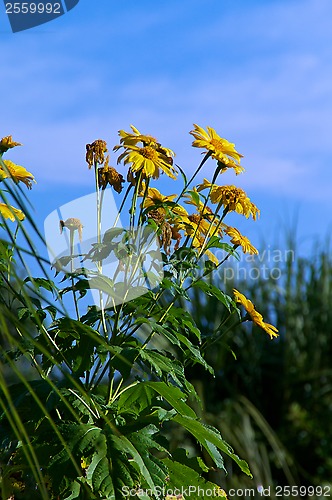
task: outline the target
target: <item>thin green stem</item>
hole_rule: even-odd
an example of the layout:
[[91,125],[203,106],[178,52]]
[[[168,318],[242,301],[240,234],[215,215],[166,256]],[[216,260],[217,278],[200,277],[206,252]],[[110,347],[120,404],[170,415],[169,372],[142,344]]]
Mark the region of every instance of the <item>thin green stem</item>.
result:
[[175,203],[179,203],[178,202],[184,193],[193,181],[205,163],[212,154],[212,152],[210,151],[208,152],[207,152],[199,165],[193,175],[185,185],[175,202]]
[[[102,223],[101,219],[103,195],[104,194],[100,195],[98,171],[98,163],[96,160],[94,164],[95,176],[96,202],[97,222],[97,241],[98,247],[101,243]],[[105,317],[105,312],[103,296],[103,292],[99,289],[99,297],[102,323],[104,336],[106,337],[107,333],[107,329]],[[102,261],[97,261],[97,268],[99,273],[102,274]]]
[[70,229],[70,247],[71,267],[71,281],[72,287],[73,297],[75,308],[77,319],[79,321],[80,321],[80,317],[77,299],[76,294],[74,279],[73,275],[74,271],[74,261],[73,263],[74,255],[74,234],[75,230],[71,228]]

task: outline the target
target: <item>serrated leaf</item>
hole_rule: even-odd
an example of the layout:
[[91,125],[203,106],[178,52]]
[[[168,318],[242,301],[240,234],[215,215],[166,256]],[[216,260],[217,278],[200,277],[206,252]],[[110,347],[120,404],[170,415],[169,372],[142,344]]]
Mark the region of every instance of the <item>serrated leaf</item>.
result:
[[232,301],[231,297],[230,297],[214,285],[202,280],[197,281],[192,283],[192,287],[200,288],[203,292],[210,296],[213,296],[217,298],[219,302],[221,302],[228,310],[229,312],[231,309]]
[[[207,451],[211,457],[219,467],[225,470],[223,465],[221,465],[223,461],[219,453],[219,451],[227,455],[235,461],[242,471],[250,477],[252,476],[247,463],[236,455],[230,445],[224,441],[217,429],[206,425],[195,419],[186,416],[176,415],[173,419],[194,436],[197,440]],[[212,443],[213,447],[210,447]]]
[[170,491],[178,492],[183,492],[184,498],[196,500],[201,498],[206,500],[216,498],[227,500],[226,493],[217,485],[204,479],[193,469],[179,462],[167,458],[163,460],[169,471],[169,480],[167,484],[167,489]]

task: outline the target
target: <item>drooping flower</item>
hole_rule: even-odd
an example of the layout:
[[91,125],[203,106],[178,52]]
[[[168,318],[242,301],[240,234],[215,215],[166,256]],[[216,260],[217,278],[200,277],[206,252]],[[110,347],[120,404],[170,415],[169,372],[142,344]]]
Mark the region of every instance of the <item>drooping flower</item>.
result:
[[90,144],[86,144],[86,160],[88,164],[89,169],[96,163],[103,164],[105,160],[104,156],[107,151],[107,144],[104,140],[99,139],[94,141],[94,142]]
[[221,172],[225,171],[228,168],[233,168],[236,174],[237,175],[243,172],[244,168],[240,165],[240,161],[243,156],[235,150],[235,144],[231,143],[225,139],[220,137],[213,128],[207,126],[207,131],[194,123],[194,129],[190,133],[195,139],[192,144],[193,147],[202,148],[210,152],[211,156],[218,161],[221,168]]
[[32,188],[32,182],[30,181],[36,182],[34,176],[29,172],[22,166],[17,165],[9,160],[3,160],[6,167],[7,171],[0,167],[0,180],[10,177],[14,180],[15,183],[22,182],[30,189]]
[[254,254],[258,254],[259,253],[257,249],[252,245],[249,239],[241,234],[239,230],[233,227],[229,226],[225,229],[226,234],[230,236],[231,238],[231,243],[236,246],[241,246],[244,253]]
[[144,177],[151,177],[155,179],[159,178],[160,169],[161,170],[173,179],[176,179],[175,175],[175,171],[169,161],[169,157],[163,152],[159,151],[151,145],[141,147],[135,146],[129,146],[125,147],[125,151],[118,157],[118,164],[123,160],[124,164],[130,164],[130,170],[135,173],[141,171],[142,171]]
[[107,156],[104,166],[98,169],[98,184],[103,190],[106,189],[107,185],[108,184],[113,187],[116,192],[121,193],[123,187],[122,185],[125,181],[122,175],[118,173],[116,169],[110,166],[109,165],[109,156]]
[[149,218],[153,220],[159,228],[160,234],[158,235],[159,239],[160,246],[162,246],[166,254],[170,253],[171,242],[173,234],[171,225],[166,219],[160,208],[155,210],[151,210],[149,213]]
[[158,189],[150,187],[146,190],[144,181],[138,196],[144,197],[145,195],[143,207],[146,208],[152,207],[148,212],[148,217],[154,220],[155,223],[159,226],[160,232],[159,240],[161,245],[168,255],[170,252],[171,240],[176,240],[174,250],[177,250],[179,246],[181,238],[180,230],[183,229],[181,221],[189,215],[183,206],[173,202],[176,195],[163,195]]
[[25,217],[24,213],[20,210],[10,205],[8,205],[4,203],[0,203],[0,213],[2,217],[6,219],[11,219],[9,220],[14,221],[18,218],[21,222]]
[[267,333],[268,333],[271,339],[278,336],[278,329],[274,326],[263,321],[263,317],[255,308],[253,304],[250,300],[246,298],[244,294],[241,293],[235,289],[233,289],[233,293],[235,297],[236,302],[240,303],[245,309],[253,322],[261,328]]
[[18,142],[13,141],[11,135],[7,135],[9,136],[3,137],[0,141],[0,154],[2,154],[7,151],[7,150],[17,146],[21,146],[22,144]]
[[251,202],[250,198],[247,195],[244,190],[233,185],[227,185],[223,186],[213,185],[205,178],[204,182],[198,186],[198,191],[205,190],[203,189],[211,188],[210,194],[209,196],[212,203],[221,203],[229,211],[234,211],[248,218],[252,216],[255,221],[260,213],[260,211],[255,204]]
[[60,234],[62,234],[63,230],[64,227],[69,228],[70,232],[74,232],[76,229],[78,232],[80,242],[82,242],[82,233],[83,225],[80,220],[81,219],[75,218],[69,218],[65,220],[67,221],[60,220],[59,222],[60,228]]

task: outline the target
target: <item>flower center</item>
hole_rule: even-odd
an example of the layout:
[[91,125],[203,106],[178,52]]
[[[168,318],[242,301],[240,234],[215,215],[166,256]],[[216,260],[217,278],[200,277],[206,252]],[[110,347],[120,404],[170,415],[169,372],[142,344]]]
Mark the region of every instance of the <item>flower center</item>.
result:
[[224,151],[225,147],[224,141],[221,139],[212,138],[210,142],[213,147],[218,151]]
[[196,224],[197,226],[201,222],[202,218],[200,215],[196,214],[193,214],[188,217],[190,221]]
[[146,146],[142,148],[140,148],[140,154],[144,157],[154,162],[157,162],[158,160],[158,154],[155,149],[150,146]]

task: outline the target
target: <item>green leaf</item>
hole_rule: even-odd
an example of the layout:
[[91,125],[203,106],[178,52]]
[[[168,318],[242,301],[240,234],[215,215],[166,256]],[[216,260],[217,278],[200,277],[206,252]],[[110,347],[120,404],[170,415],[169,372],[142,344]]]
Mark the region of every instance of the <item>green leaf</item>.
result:
[[181,415],[187,416],[192,418],[196,418],[195,412],[185,403],[186,395],[178,388],[167,384],[163,382],[144,382],[144,385],[156,392],[160,395]]
[[193,190],[191,190],[187,192],[189,193],[187,194],[191,195],[192,198],[194,202],[198,207],[200,203],[200,196],[198,192]]
[[176,415],[173,420],[183,427],[194,436],[197,440],[207,451],[218,467],[224,469],[223,460],[219,452],[220,451],[227,455],[235,461],[242,471],[250,477],[252,476],[247,463],[236,455],[230,445],[223,440],[218,430],[190,417],[181,415]]
[[163,486],[167,475],[167,468],[162,461],[150,453],[150,449],[154,449],[161,453],[168,453],[167,450],[156,441],[153,436],[159,432],[157,427],[153,425],[148,425],[142,429],[127,436],[141,456],[147,470],[149,471],[154,487],[159,486],[159,487]]
[[214,371],[212,367],[208,364],[202,356],[201,353],[200,349],[194,346],[189,339],[180,333],[177,333],[177,336],[181,343],[185,345],[189,350],[192,356],[191,357],[192,360],[199,363],[200,364],[213,375],[214,375]]
[[182,463],[167,458],[163,460],[168,469],[169,475],[169,480],[167,484],[167,490],[174,493],[174,495],[182,493],[184,498],[188,499],[190,498],[196,500],[201,498],[206,500],[216,498],[220,499],[221,498],[227,499],[226,494],[219,486],[202,478],[201,475],[190,467]]
[[231,298],[214,285],[202,280],[198,280],[200,281],[193,282],[191,286],[194,287],[199,288],[207,294],[207,295],[216,297],[218,300],[220,302],[229,310],[227,311],[231,311],[231,306],[233,302]]
[[168,376],[172,377],[173,381],[177,384],[184,389],[191,392],[194,390],[192,385],[186,380],[184,372],[184,367],[178,360],[169,358],[159,352],[152,350],[145,349],[141,349],[139,352],[140,357],[145,363],[149,364],[159,377],[164,377],[167,381]]
[[[107,455],[108,450],[106,437],[99,428],[99,432],[95,439],[93,444],[94,448],[94,452],[91,463],[88,468],[86,477],[88,484],[90,484],[94,492],[98,492],[104,498],[111,499],[114,495],[114,486],[110,472],[109,461]],[[82,455],[84,454],[82,450]]]
[[53,292],[57,290],[57,288],[53,281],[49,279],[41,278],[37,278],[27,277],[24,281],[25,283],[30,282],[32,283],[33,287],[37,289],[38,290],[41,288],[43,288],[53,293]]
[[145,383],[144,382],[140,382],[128,388],[122,392],[118,400],[118,411],[120,414],[125,413],[130,413],[135,415],[139,415],[146,408],[151,406],[151,403],[155,393],[152,388]]

